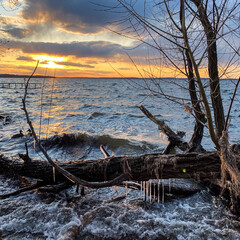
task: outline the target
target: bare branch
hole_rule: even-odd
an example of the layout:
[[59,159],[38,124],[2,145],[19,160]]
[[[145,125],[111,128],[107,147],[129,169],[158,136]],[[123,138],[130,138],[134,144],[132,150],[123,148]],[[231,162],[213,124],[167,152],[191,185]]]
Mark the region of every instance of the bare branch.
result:
[[24,98],[22,99],[23,107],[27,121],[37,145],[50,164],[58,171],[64,175],[67,179],[74,183],[81,185],[85,187],[98,188],[107,187],[120,184],[123,180],[128,180],[129,176],[129,173],[125,172],[124,173],[124,168],[122,174],[109,182],[101,183],[88,182],[81,179],[75,176],[66,170],[61,167],[55,162],[52,159],[48,154],[42,145],[36,134],[35,130],[30,119],[28,112],[26,108],[26,101],[28,85],[31,78],[34,74],[37,68],[38,64],[38,61],[37,64],[33,72],[29,78],[26,84],[25,89]]
[[227,127],[229,119],[232,106],[233,102],[234,102],[234,98],[235,98],[238,87],[240,80],[240,76],[235,87],[235,89],[232,97],[231,100],[227,115],[225,124],[224,129],[225,132],[227,129]]

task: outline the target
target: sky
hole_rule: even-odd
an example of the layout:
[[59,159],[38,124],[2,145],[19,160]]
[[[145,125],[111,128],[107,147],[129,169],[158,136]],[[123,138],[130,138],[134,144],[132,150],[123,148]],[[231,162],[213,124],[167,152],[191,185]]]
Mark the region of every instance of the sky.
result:
[[[123,9],[113,9],[117,1],[113,0],[31,0],[19,0],[17,6],[9,6],[9,0],[0,0],[0,48],[1,46],[0,55],[1,60],[0,73],[15,74],[30,74],[39,60],[38,74],[54,75],[60,77],[142,77],[139,73],[144,71],[153,73],[157,77],[183,77],[168,66],[146,46],[140,45],[129,31],[128,38],[116,33],[121,33],[123,29],[127,31],[125,22],[120,20],[124,20],[125,13]],[[139,11],[143,10],[145,0],[138,0],[136,6]],[[156,64],[159,68],[156,70]]]
[[144,58],[143,50],[132,50],[136,45],[136,40],[123,37],[115,33],[118,27],[112,23],[118,19],[120,14],[107,12],[105,6],[113,6],[117,2],[110,0],[104,0],[100,2],[105,7],[94,4],[94,1],[62,0],[21,0],[17,6],[9,6],[8,1],[1,1],[0,11],[1,39],[1,49],[0,54],[1,60],[0,73],[17,74],[28,74],[32,71],[38,59],[40,61],[37,74],[54,74],[60,77],[139,77],[136,67],[131,62],[128,55],[132,53],[135,57]]

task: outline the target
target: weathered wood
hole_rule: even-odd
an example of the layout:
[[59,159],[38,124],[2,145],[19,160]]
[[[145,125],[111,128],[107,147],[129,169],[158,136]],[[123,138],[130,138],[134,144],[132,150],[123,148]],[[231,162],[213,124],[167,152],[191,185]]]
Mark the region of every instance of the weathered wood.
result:
[[164,152],[166,154],[168,154],[171,150],[173,148],[176,146],[183,151],[185,151],[190,148],[187,142],[184,142],[182,138],[185,135],[181,134],[184,132],[180,132],[176,133],[162,120],[160,120],[153,116],[144,106],[140,106],[140,110],[151,120],[158,125],[159,130],[164,133],[167,137],[170,143],[170,144]]
[[0,195],[0,199],[9,198],[7,197],[19,195],[21,193],[36,189],[43,185],[43,182],[39,182],[41,181],[37,182],[37,183],[30,186],[24,187],[18,190],[8,193]]
[[[227,190],[229,194],[228,193],[230,200],[230,208],[232,212],[239,215],[240,213],[240,173],[239,168],[240,158],[239,153],[234,152],[234,148],[229,145],[228,131],[224,130],[221,138],[219,142],[220,144],[220,151],[219,153],[221,161],[221,175],[223,186],[223,191]],[[237,150],[237,146],[235,146],[235,151]]]
[[100,145],[100,149],[104,156],[106,158],[110,157],[110,155],[106,150],[103,145]]
[[[99,182],[110,181],[122,175],[127,171],[129,179],[137,181],[143,181],[153,179],[183,178],[187,179],[212,180],[210,179],[220,178],[221,163],[218,154],[215,152],[208,152],[199,154],[195,153],[168,155],[156,154],[149,154],[138,156],[126,156],[112,157],[104,159],[86,160],[81,160],[69,162],[58,162],[59,166],[77,177],[90,182]],[[35,160],[27,163],[16,157],[11,157],[6,155],[0,154],[0,173],[11,173],[43,180],[46,183],[53,183],[53,177],[52,166],[46,161]],[[56,182],[64,182],[66,179],[61,173],[56,170]],[[129,168],[126,170],[126,165]]]
[[49,185],[41,187],[38,190],[41,192],[56,193],[61,192],[61,191],[70,187],[74,184],[73,183],[69,181],[65,181],[67,182],[62,182],[58,184],[54,185]]

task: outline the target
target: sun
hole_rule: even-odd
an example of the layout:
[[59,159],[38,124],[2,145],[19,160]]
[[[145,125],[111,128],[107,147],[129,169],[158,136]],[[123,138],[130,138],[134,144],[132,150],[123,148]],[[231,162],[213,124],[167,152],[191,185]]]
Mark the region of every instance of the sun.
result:
[[61,65],[59,65],[52,61],[50,61],[45,64],[43,64],[43,67],[51,68],[55,69],[56,68],[65,68]]

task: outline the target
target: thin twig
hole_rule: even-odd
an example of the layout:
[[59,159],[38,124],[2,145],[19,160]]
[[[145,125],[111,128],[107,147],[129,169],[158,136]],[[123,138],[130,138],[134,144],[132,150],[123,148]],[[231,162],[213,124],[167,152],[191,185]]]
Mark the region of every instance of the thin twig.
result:
[[228,111],[225,123],[224,130],[225,131],[226,131],[228,124],[231,110],[233,102],[234,102],[234,98],[235,98],[238,87],[240,80],[240,76],[235,87],[235,89],[232,97],[231,100]]
[[106,150],[102,144],[101,143],[100,148],[101,152],[103,153],[105,158],[111,157],[110,156],[110,155]]
[[175,145],[180,149],[183,151],[185,151],[190,148],[189,147],[188,143],[183,141],[180,136],[173,131],[163,120],[160,120],[153,116],[144,106],[140,106],[140,110],[151,120],[158,125],[160,131],[161,131],[167,136],[169,141]]
[[33,190],[39,188],[39,187],[44,185],[44,183],[39,181],[38,183],[37,181],[37,183],[30,186],[24,187],[15,191],[14,191],[10,193],[0,195],[0,199],[9,198],[7,197],[19,195],[21,193],[26,192],[30,190]]

